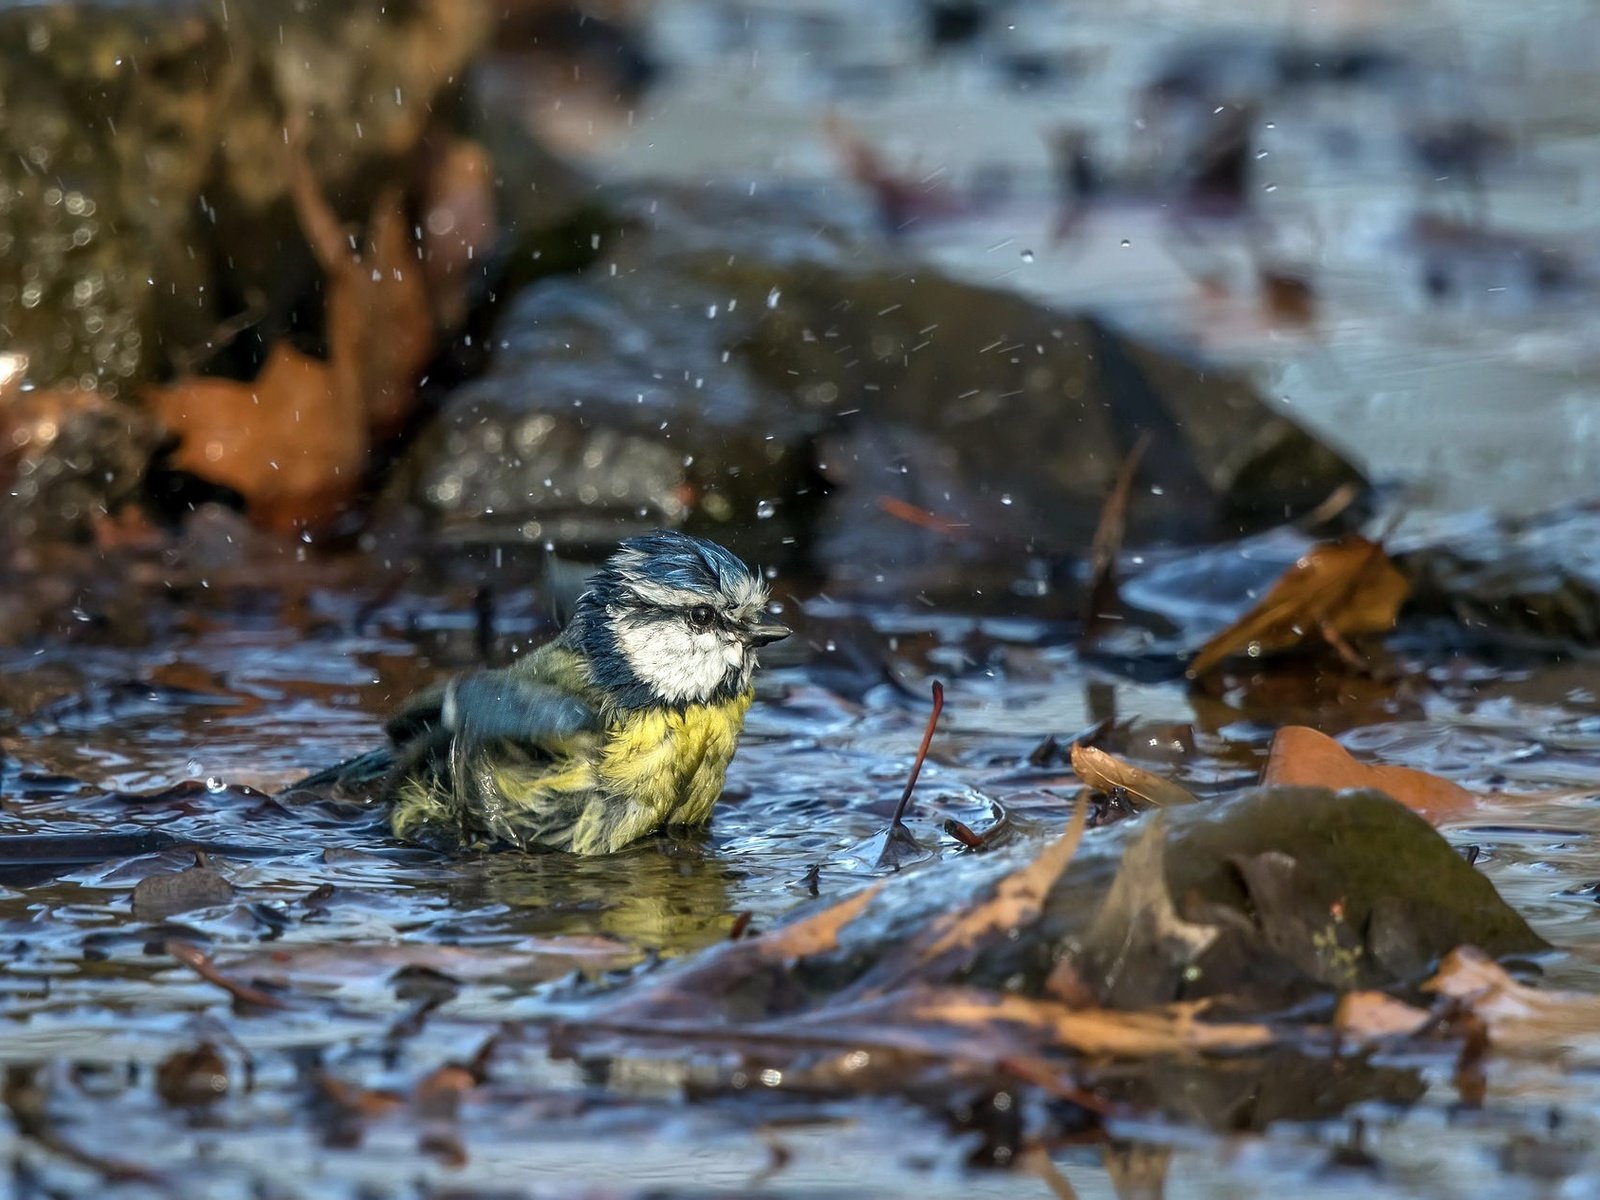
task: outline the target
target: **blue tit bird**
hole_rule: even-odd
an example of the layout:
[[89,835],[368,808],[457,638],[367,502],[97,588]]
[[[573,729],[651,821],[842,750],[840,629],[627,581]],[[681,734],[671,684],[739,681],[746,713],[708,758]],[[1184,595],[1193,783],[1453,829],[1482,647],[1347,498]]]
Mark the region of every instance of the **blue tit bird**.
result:
[[[761,578],[721,545],[679,532],[660,530],[626,540],[591,580],[560,635],[511,667],[466,674],[412,696],[386,724],[391,748],[345,765],[344,778],[386,763],[384,786],[393,834],[403,840],[453,848],[498,843],[524,848],[547,847],[585,855],[609,854],[667,827],[701,827],[710,820],[751,701],[759,648],[788,636],[791,630],[765,614],[769,594]],[[340,780],[341,767],[302,783],[304,787]]]

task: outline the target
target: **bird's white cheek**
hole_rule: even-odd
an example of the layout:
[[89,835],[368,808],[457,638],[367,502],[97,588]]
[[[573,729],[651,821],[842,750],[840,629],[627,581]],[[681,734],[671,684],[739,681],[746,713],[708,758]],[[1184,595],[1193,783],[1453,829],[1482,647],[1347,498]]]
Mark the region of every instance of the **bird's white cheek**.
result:
[[716,690],[730,670],[730,665],[741,661],[739,646],[726,643],[716,631],[694,632],[682,626],[659,622],[649,625],[623,626],[618,629],[618,645],[633,672],[665,701],[680,703],[706,699]]

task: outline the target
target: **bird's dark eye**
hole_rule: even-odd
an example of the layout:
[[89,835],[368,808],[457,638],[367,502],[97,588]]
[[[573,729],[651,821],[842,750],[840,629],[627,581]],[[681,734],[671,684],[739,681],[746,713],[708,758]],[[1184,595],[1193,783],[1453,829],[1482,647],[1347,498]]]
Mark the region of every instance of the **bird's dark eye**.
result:
[[687,614],[688,620],[692,627],[698,630],[704,630],[710,626],[714,615],[712,609],[706,605],[696,605],[688,610]]

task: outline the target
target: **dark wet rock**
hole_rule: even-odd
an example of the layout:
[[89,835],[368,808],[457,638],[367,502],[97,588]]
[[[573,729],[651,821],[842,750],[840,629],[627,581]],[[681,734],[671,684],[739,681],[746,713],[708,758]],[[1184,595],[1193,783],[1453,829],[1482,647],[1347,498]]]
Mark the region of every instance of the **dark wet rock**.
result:
[[172,916],[198,909],[227,904],[234,898],[234,888],[222,875],[210,866],[198,865],[177,872],[162,872],[151,875],[140,881],[133,890],[131,901],[134,918],[143,921],[161,921]]
[[1528,638],[1543,642],[1593,644],[1600,640],[1600,559],[1593,553],[1600,533],[1600,506],[1585,503],[1526,518],[1477,517],[1466,527],[1436,536],[1424,535],[1409,539],[1394,550],[1394,562],[1411,579],[1413,588],[1406,612],[1415,617],[1444,616],[1458,622],[1467,632]]
[[410,497],[446,536],[477,540],[607,541],[629,527],[668,523],[706,532],[763,561],[814,566],[841,583],[938,586],[959,563],[971,586],[1006,588],[1030,556],[1067,556],[1086,548],[1120,463],[1143,431],[1153,436],[1129,518],[1129,542],[1209,540],[1278,523],[1359,477],[1349,463],[1267,406],[1243,380],[1139,341],[1090,316],[1059,313],[1022,297],[960,283],[879,255],[792,207],[787,211],[748,206],[654,215],[654,230],[627,229],[590,273],[538,283],[516,301],[497,333],[501,347],[486,376],[454,393],[410,461]]
[[446,92],[453,92],[487,24],[481,4],[434,0],[399,6],[371,0],[348,4],[280,0],[73,0],[0,10],[0,157],[13,165],[0,182],[0,375],[27,387],[78,393],[54,437],[29,445],[6,493],[12,530],[41,538],[83,533],[91,515],[127,500],[154,448],[153,426],[128,405],[144,382],[205,363],[231,332],[248,331],[233,347],[247,373],[262,344],[297,323],[319,278],[288,199],[286,124],[304,118],[305,151],[321,185],[347,218],[365,217],[377,188],[410,177],[416,148]]
[[[1423,819],[1382,793],[1272,787],[1091,832],[1049,894],[1040,921],[1020,935],[990,944],[958,976],[963,982],[1037,993],[1065,959],[1082,985],[1124,1007],[1225,995],[1235,1004],[1270,1009],[1321,993],[1418,981],[1438,958],[1461,944],[1476,945],[1496,956],[1536,952],[1546,944],[1471,865]],[[952,896],[980,895],[991,882],[1038,855],[1035,844],[940,863],[889,881],[884,893],[843,933],[841,953],[805,966],[806,984],[830,992],[952,907]],[[1123,891],[1170,909],[1163,914],[1136,902],[1116,908],[1113,880],[1124,873]]]
[[[139,494],[148,460],[158,441],[154,424],[139,410],[93,391],[47,390],[8,395],[0,385],[0,519],[8,536],[22,540],[82,538],[92,530],[94,523]],[[0,253],[0,272],[5,271],[5,256]],[[0,312],[9,311],[0,298]]]

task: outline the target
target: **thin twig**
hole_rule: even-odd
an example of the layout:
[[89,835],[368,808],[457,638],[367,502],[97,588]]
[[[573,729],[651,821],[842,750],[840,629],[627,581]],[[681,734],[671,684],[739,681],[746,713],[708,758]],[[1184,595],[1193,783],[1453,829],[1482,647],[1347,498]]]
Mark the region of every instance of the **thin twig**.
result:
[[228,978],[219,971],[206,954],[193,944],[182,940],[172,939],[165,942],[164,947],[167,954],[189,967],[203,979],[222,988],[238,1001],[267,1009],[282,1010],[290,1008],[289,1002],[253,987]]
[[891,822],[891,827],[902,825],[904,815],[929,752],[937,723],[942,712],[944,700],[944,690],[941,682],[936,680],[932,684],[932,697],[933,705],[918,752]]
[[1121,465],[1101,513],[1092,542],[1091,555],[1091,572],[1083,616],[1083,640],[1091,641],[1103,620],[1117,600],[1116,562],[1125,536],[1127,515],[1134,479],[1153,436],[1147,430],[1139,438]]

